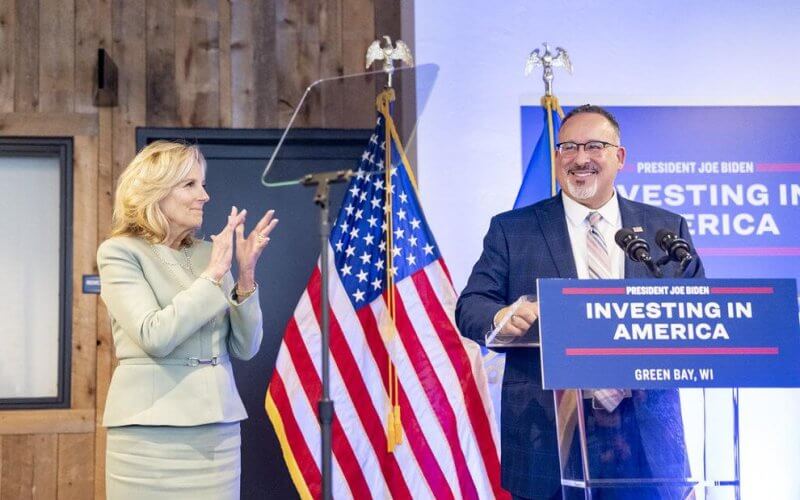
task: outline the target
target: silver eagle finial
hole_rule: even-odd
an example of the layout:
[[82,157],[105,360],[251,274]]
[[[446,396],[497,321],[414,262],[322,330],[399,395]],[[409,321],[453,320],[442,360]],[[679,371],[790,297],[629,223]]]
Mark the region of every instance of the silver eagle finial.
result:
[[555,55],[551,53],[549,45],[545,42],[544,44],[544,51],[542,54],[538,48],[533,50],[528,57],[526,63],[524,73],[526,77],[531,73],[536,66],[541,66],[544,68],[543,79],[545,86],[545,95],[549,96],[552,95],[553,67],[563,67],[572,75],[572,65],[566,50],[560,47],[556,47]]
[[[402,40],[397,40],[393,46],[390,36],[382,36],[382,37],[372,42],[367,50],[366,57],[366,69],[369,69],[375,61],[383,60],[383,71],[387,73],[388,77],[388,86],[391,87],[392,83],[392,75],[394,71],[394,61],[399,60],[410,66],[414,65],[413,57],[409,48]],[[382,46],[381,38],[386,42]]]

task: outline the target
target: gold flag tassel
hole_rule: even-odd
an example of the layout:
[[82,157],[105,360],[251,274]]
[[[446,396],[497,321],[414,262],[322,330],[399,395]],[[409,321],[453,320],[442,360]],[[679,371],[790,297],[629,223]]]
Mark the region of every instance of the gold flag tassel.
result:
[[385,215],[386,229],[385,235],[386,251],[386,297],[388,313],[388,318],[385,327],[388,358],[388,383],[389,409],[387,425],[387,447],[390,454],[403,440],[403,434],[399,400],[399,380],[396,369],[391,356],[390,344],[397,334],[396,323],[396,289],[394,280],[393,249],[393,225],[392,218],[393,214],[392,197],[392,138],[394,132],[394,124],[390,114],[390,103],[395,100],[395,94],[393,88],[386,88],[378,96],[376,102],[377,108],[384,120],[385,129],[384,144]]

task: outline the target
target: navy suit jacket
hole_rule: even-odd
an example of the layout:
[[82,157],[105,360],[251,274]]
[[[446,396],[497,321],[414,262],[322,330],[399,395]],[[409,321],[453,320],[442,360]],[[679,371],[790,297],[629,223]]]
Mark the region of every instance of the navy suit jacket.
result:
[[[486,333],[491,330],[494,315],[522,295],[535,294],[537,278],[577,278],[562,198],[558,195],[530,206],[500,214],[492,218],[482,253],[457,303],[456,320],[461,334],[483,344]],[[508,349],[502,388],[501,435],[502,457],[502,484],[510,493],[529,498],[549,498],[560,489],[560,478],[555,425],[555,412],[552,392],[542,390],[540,363],[538,348]],[[679,403],[676,391],[651,391],[653,398],[636,402],[637,419],[642,435],[642,445],[654,474],[662,475],[681,472],[665,470],[684,459],[684,449],[669,450],[664,448],[664,423],[679,421]],[[652,251],[656,250],[655,235],[659,229],[668,228],[691,243],[687,222],[678,214],[618,197],[623,228],[641,227],[644,231],[638,235],[648,242]],[[624,278],[650,278],[645,265],[626,260]],[[703,276],[702,265],[697,255],[684,274],[685,277]],[[674,276],[678,264],[672,262],[663,268],[665,276]]]

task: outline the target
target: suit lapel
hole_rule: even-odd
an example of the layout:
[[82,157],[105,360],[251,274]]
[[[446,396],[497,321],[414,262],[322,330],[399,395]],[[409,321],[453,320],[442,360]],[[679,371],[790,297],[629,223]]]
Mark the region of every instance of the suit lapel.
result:
[[544,237],[560,277],[565,278],[578,278],[571,246],[561,194],[560,193],[541,205],[535,213]]
[[[626,228],[632,228],[637,227],[646,228],[646,223],[645,214],[638,207],[638,206],[623,198],[617,192],[621,216],[622,226]],[[624,276],[626,279],[635,278],[645,278],[650,277],[644,264],[632,261],[626,256],[624,262]],[[643,235],[636,233],[641,237]]]

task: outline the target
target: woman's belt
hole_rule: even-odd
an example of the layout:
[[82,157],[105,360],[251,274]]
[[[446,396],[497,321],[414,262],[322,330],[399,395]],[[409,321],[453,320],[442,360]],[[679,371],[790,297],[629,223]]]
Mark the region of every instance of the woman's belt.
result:
[[168,365],[187,366],[194,367],[206,365],[216,366],[220,364],[229,363],[231,359],[228,354],[221,355],[208,358],[189,357],[185,358],[155,358],[147,357],[129,358],[119,359],[119,365]]

